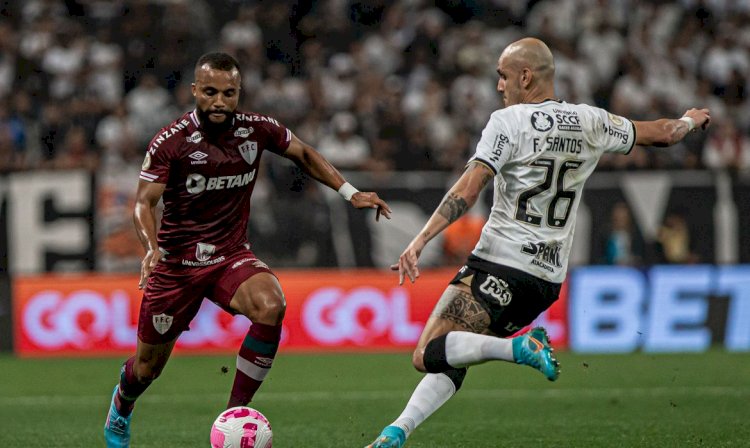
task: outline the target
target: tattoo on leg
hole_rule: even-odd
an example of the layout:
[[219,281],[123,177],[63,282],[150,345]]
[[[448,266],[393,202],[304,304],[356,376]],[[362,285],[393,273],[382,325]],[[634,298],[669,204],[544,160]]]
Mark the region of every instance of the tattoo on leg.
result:
[[476,333],[483,333],[490,326],[490,317],[486,310],[475,300],[471,293],[465,291],[459,288],[451,286],[446,290],[433,311],[432,317],[437,317],[451,321],[463,327],[466,331],[470,331]]
[[445,218],[451,223],[455,221],[463,215],[468,209],[468,205],[465,199],[454,193],[449,192],[443,200],[438,209],[438,213]]

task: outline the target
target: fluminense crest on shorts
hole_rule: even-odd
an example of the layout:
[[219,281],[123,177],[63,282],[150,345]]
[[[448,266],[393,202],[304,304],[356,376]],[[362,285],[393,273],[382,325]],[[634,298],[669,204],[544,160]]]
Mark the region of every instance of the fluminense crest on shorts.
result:
[[240,154],[243,158],[248,164],[252,165],[254,162],[257,156],[258,147],[257,142],[253,141],[246,141],[239,145]]
[[161,314],[152,316],[152,320],[154,327],[156,331],[163,335],[168,331],[171,326],[173,322],[173,316],[167,315],[163,313]]

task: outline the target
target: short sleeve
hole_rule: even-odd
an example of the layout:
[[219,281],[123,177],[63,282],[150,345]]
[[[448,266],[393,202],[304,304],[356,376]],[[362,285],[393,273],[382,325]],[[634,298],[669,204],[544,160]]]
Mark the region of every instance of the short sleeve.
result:
[[267,149],[278,154],[283,154],[287,149],[291,143],[292,135],[291,131],[278,121],[275,119],[268,117],[268,122],[264,123],[264,126],[268,134],[268,145]]
[[500,171],[501,167],[507,162],[511,154],[510,127],[502,114],[499,111],[492,114],[487,124],[482,132],[480,140],[477,145],[476,152],[469,162],[479,162],[485,165],[489,168],[496,174]]
[[604,152],[612,152],[626,154],[630,152],[635,144],[636,137],[634,124],[627,118],[617,115],[611,113],[599,108],[590,107],[593,132],[590,134],[593,140],[591,143],[593,147],[599,148]]
[[169,176],[170,168],[170,154],[173,153],[173,146],[178,142],[176,138],[164,139],[161,130],[151,141],[142,164],[140,175],[140,179],[145,181],[166,184]]

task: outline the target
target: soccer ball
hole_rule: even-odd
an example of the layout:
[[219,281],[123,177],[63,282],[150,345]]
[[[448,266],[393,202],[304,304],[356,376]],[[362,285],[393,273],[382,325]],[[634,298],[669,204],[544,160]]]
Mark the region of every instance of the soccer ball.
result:
[[210,434],[211,448],[271,448],[273,435],[269,421],[260,411],[247,407],[240,406],[228,409],[220,414],[214,422]]

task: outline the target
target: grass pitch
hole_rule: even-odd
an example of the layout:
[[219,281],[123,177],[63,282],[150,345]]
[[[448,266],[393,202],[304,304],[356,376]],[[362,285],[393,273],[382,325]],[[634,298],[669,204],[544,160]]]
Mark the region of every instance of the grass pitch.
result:
[[[416,431],[407,444],[407,448],[469,447],[750,447],[750,355],[713,351],[703,354],[659,355],[642,354],[585,356],[561,352],[562,376],[553,384],[531,368],[497,362],[471,368],[461,391]],[[274,447],[299,448],[363,447],[399,414],[421,376],[410,367],[410,354],[293,355],[282,352],[253,404],[270,419],[274,432]],[[0,447],[103,447],[102,427],[112,389],[116,381],[122,359],[19,359],[0,356]],[[133,448],[209,447],[208,436],[213,419],[224,407],[233,377],[234,356],[192,357],[175,355],[158,381],[140,399],[133,416]]]

